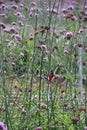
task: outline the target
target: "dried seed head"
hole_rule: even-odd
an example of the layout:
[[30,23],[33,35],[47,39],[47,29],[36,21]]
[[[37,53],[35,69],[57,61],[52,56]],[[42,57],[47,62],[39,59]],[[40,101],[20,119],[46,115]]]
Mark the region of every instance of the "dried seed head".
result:
[[76,123],[80,120],[76,117],[73,117],[71,118],[72,124],[78,124]]

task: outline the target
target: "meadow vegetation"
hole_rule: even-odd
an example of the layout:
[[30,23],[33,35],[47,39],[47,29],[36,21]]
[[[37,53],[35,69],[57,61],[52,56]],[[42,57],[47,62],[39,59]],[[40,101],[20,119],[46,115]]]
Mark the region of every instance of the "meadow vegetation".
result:
[[87,45],[86,41],[87,37],[87,4],[86,0],[82,1],[70,0],[63,1],[59,0],[34,0],[18,1],[20,0],[8,1],[0,0],[0,130],[87,130],[87,89]]

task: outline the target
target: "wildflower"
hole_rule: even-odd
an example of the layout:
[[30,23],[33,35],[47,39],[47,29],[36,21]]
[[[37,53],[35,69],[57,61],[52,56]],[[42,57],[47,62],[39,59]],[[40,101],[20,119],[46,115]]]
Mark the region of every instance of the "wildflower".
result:
[[36,127],[35,130],[42,130],[42,127],[40,126],[38,127]]
[[12,22],[12,25],[16,25],[17,23],[16,22]]
[[3,4],[2,3],[1,8],[3,10],[5,10],[9,7],[7,5]]
[[29,14],[30,19],[31,18],[33,17],[33,13],[31,11]]
[[87,130],[87,126],[83,129],[86,130]]
[[82,47],[83,46],[82,43],[78,43],[78,47]]
[[16,11],[15,16],[21,17],[22,16],[21,12],[17,12]]
[[56,52],[58,49],[58,47],[57,46],[53,46],[52,48],[52,52]]
[[19,56],[22,58],[23,56],[24,58],[24,53],[21,52]]
[[78,34],[82,34],[83,33],[83,29],[80,29],[78,32]]
[[20,3],[20,7],[23,8],[24,6],[24,4],[22,3]]
[[16,34],[15,37],[18,41],[21,41],[22,40],[22,36],[18,34]]
[[54,123],[54,125],[58,124],[58,120],[55,120]]
[[22,26],[24,25],[22,21],[19,21],[19,25]]
[[63,12],[64,14],[68,12],[67,9],[63,8],[62,10],[62,14]]
[[37,114],[40,113],[40,109],[38,107],[36,111]]
[[18,6],[15,4],[14,3],[11,7],[11,8],[16,9],[18,9]]
[[68,50],[64,50],[63,54],[64,52],[64,56],[65,55],[69,53],[69,51]]
[[22,107],[21,113],[22,115],[26,115],[26,110],[23,108]]
[[69,7],[68,5],[68,10],[72,10],[73,8],[73,6],[71,4]]
[[71,32],[67,32],[65,38],[69,40],[70,40],[73,35],[73,33]]
[[2,42],[0,40],[0,45],[2,45]]
[[76,16],[72,16],[71,19],[72,21],[76,21],[77,19],[77,17]]
[[73,17],[74,15],[71,13],[67,14],[64,16],[66,19],[69,19]]
[[83,22],[87,22],[87,17],[85,16],[83,20]]
[[42,108],[48,110],[48,106],[46,104],[42,104],[41,107]]
[[36,4],[36,2],[31,2],[31,5],[35,6]]
[[72,124],[77,124],[78,120],[78,118],[77,117],[73,117],[71,118]]
[[53,12],[55,14],[59,14],[58,10],[57,9],[53,9],[52,13]]
[[5,28],[3,31],[7,33],[10,33],[10,28]]
[[7,18],[6,14],[5,13],[1,13],[3,14],[0,14],[1,17],[6,18]]
[[43,45],[40,46],[42,50],[48,49],[47,48],[47,46],[43,44]]
[[11,27],[10,30],[10,32],[15,33],[16,31],[17,30],[13,27]]
[[0,23],[0,25],[3,29],[6,28],[6,24],[4,23]]
[[86,107],[84,106],[79,106],[78,109],[81,113],[81,111],[86,111]]
[[7,130],[7,128],[3,122],[0,122],[0,130]]
[[85,52],[87,52],[87,48],[85,48]]
[[71,108],[71,105],[67,105],[66,108],[68,110],[72,109]]

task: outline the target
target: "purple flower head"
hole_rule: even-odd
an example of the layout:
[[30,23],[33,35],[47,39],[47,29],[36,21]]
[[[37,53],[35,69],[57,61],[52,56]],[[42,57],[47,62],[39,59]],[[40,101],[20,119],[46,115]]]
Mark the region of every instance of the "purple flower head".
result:
[[8,8],[8,6],[4,4],[2,4],[1,7],[2,10],[4,10]]
[[3,122],[0,122],[0,130],[7,130],[7,128]]
[[67,32],[65,38],[69,40],[70,40],[73,35],[73,33],[71,32]]
[[22,107],[21,113],[22,115],[26,115],[26,110],[23,108]]
[[21,12],[17,12],[16,11],[15,16],[17,16],[21,18],[22,17],[22,13]]
[[16,9],[18,9],[18,6],[15,4],[14,3],[11,7],[11,8]]
[[87,126],[83,129],[86,130],[87,130]]
[[24,25],[22,21],[19,21],[19,25],[22,26]]
[[10,28],[6,28],[5,27],[4,32],[9,33],[10,33]]
[[24,4],[22,3],[20,3],[20,7],[23,8],[24,6]]
[[36,127],[35,130],[42,130],[42,127]]
[[47,110],[50,108],[45,104],[41,104],[41,108]]
[[36,4],[36,2],[31,2],[31,5],[35,6]]
[[68,110],[72,109],[71,108],[71,105],[67,105],[66,108]]
[[78,32],[78,34],[82,34],[83,33],[83,29],[80,29]]
[[63,53],[64,53],[64,55],[68,54],[69,52],[69,51],[65,49]]
[[87,5],[86,4],[85,9],[87,9]]
[[68,10],[72,10],[73,8],[73,6],[71,4],[69,7],[68,5]]
[[1,17],[6,18],[7,18],[6,14],[5,13],[1,13],[3,14],[0,14]]
[[30,19],[31,18],[33,17],[33,13],[31,11],[29,14]]
[[22,40],[22,36],[18,34],[16,34],[15,37],[18,41],[21,41]]
[[23,56],[24,58],[24,53],[21,52],[19,56],[22,58]]
[[42,50],[46,50],[47,48],[48,47],[44,44],[43,44],[40,46]]
[[2,45],[2,42],[0,40],[0,45]]
[[59,13],[57,9],[53,9],[53,11],[51,11],[55,14],[58,14]]
[[6,28],[6,24],[4,23],[0,23],[0,25],[2,28]]
[[16,25],[17,23],[16,22],[12,22],[12,25]]
[[16,28],[12,27],[10,28],[10,32],[15,33],[16,32]]

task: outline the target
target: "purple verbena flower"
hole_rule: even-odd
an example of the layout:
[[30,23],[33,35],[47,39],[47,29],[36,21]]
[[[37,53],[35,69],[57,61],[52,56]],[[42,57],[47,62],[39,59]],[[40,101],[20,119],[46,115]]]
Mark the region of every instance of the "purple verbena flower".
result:
[[31,5],[35,6],[36,4],[36,2],[31,2]]
[[7,128],[3,122],[0,122],[0,130],[7,130]]
[[15,33],[16,32],[16,28],[12,27],[10,28],[10,32]]
[[22,58],[23,56],[24,58],[24,53],[21,52],[19,56]]
[[33,17],[33,13],[31,11],[29,14],[30,19],[31,18]]
[[68,110],[72,109],[71,108],[71,105],[67,105],[66,108]]
[[35,130],[42,130],[42,127],[40,126],[38,127],[36,127]]
[[5,27],[4,32],[9,33],[10,33],[10,28],[6,28]]
[[20,7],[23,8],[24,6],[24,4],[22,3],[20,3]]
[[71,32],[67,32],[65,38],[69,40],[70,40],[73,35],[73,33]]
[[6,18],[7,17],[5,13],[1,13],[3,14],[0,14],[1,17]]
[[2,42],[0,40],[0,45],[2,45]]
[[42,50],[46,50],[47,48],[48,47],[44,44],[43,44],[40,46]]
[[0,25],[2,28],[6,28],[6,24],[4,23],[0,23]]
[[2,10],[4,10],[8,8],[9,7],[5,4],[2,4],[1,7]]
[[11,7],[11,8],[16,9],[18,9],[18,6],[15,4],[14,3]]
[[83,129],[86,130],[87,130],[87,126]]
[[15,38],[19,41],[21,41],[22,40],[22,36],[18,34],[15,34]]

